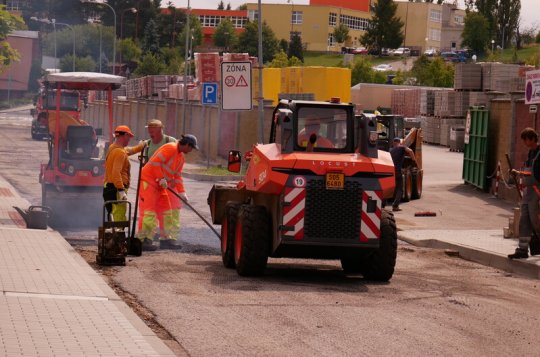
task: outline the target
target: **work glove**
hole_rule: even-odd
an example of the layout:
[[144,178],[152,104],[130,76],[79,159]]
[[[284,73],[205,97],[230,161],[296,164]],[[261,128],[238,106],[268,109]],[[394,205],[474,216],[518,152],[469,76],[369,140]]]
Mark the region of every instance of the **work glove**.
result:
[[142,147],[143,149],[147,147],[147,142],[146,140],[142,140],[140,141],[139,141],[138,145],[142,145]]
[[120,200],[127,201],[128,198],[127,195],[126,191],[122,190],[123,191],[118,191],[118,199]]
[[511,174],[515,176],[520,174],[520,172],[518,170],[514,169],[513,168],[510,172]]
[[186,193],[184,192],[180,192],[182,193],[179,193],[180,198],[184,201],[187,202],[189,201],[189,199]]
[[167,180],[164,178],[163,178],[159,180],[158,183],[161,188],[166,189],[168,186]]

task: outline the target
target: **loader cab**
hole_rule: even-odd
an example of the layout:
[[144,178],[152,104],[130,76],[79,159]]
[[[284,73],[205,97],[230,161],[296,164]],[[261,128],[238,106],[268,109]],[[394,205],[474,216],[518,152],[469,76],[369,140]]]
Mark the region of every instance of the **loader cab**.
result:
[[369,142],[370,133],[376,132],[375,122],[366,117],[354,118],[354,104],[324,102],[281,100],[274,112],[270,138],[270,142],[280,145],[282,153],[303,152],[347,153],[361,153],[370,157],[376,157],[376,141]]
[[378,147],[380,150],[389,151],[392,146],[393,138],[398,137],[402,138],[406,136],[405,128],[404,124],[404,120],[402,116],[394,115],[379,115],[375,116],[377,124],[378,141]]
[[270,138],[270,142],[280,144],[282,153],[301,152],[334,152],[339,153],[354,152],[354,142],[353,105],[340,103],[282,100],[274,111]]

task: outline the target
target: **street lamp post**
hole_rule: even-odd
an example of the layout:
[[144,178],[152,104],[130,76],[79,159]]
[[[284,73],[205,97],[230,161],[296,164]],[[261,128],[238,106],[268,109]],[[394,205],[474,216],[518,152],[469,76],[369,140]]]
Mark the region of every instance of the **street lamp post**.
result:
[[184,85],[183,92],[183,125],[182,129],[185,134],[186,122],[186,114],[187,100],[188,96],[187,89],[188,61],[189,51],[189,43],[191,31],[190,26],[190,0],[188,0],[185,33],[186,38],[185,39],[185,57],[184,70],[183,87]]
[[60,25],[68,27],[72,32],[73,37],[72,62],[72,70],[75,71],[75,46],[76,38],[74,30],[74,28],[68,24],[64,23],[58,22],[54,19],[51,20],[47,19],[40,19],[36,17],[30,17],[31,20],[39,22],[53,25],[54,33],[54,45],[55,67],[56,70],[56,66],[57,50],[56,35],[56,25]]
[[[134,14],[137,13],[137,9],[132,7],[133,8],[129,8],[122,10],[120,18],[120,35],[121,41],[123,38],[123,18],[126,11],[130,11]],[[120,47],[120,65],[122,65],[122,50]]]
[[492,47],[492,55],[494,51],[494,46],[495,40],[492,39],[491,41]]
[[104,5],[108,7],[112,10],[113,14],[114,25],[113,38],[113,64],[112,73],[115,74],[116,58],[116,27],[117,29],[116,22],[116,13],[113,7],[107,3],[105,2],[98,2],[90,0],[80,0],[81,3],[90,3],[95,4]]
[[258,142],[264,143],[264,107],[263,84],[263,57],[262,34],[262,9],[261,0],[258,0],[258,58],[259,90],[259,99],[258,103],[259,111],[258,124],[259,122],[258,138]]

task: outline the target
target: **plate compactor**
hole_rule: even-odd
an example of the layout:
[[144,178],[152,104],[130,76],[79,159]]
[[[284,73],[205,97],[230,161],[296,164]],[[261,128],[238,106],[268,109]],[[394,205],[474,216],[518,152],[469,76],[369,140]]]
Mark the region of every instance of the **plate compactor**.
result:
[[[131,203],[127,201],[106,201],[103,207],[103,218],[102,225],[98,230],[98,252],[96,256],[96,263],[99,265],[105,265],[109,266],[116,265],[125,265],[125,259],[126,255],[140,256],[142,253],[142,245],[139,239],[133,237],[131,227]],[[107,217],[106,206],[114,203],[123,203],[128,204],[127,221],[112,221]]]

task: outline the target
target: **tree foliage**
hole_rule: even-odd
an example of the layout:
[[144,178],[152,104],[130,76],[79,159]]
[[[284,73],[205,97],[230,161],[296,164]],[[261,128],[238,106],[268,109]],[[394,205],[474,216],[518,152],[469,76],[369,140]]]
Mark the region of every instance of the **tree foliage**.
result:
[[144,35],[142,43],[142,47],[143,53],[150,53],[154,55],[158,54],[160,49],[159,40],[156,23],[151,19],[147,24],[144,31]]
[[[201,44],[203,39],[202,27],[197,16],[191,15],[190,20],[191,42],[191,47],[192,49]],[[179,44],[180,50],[181,48],[182,53],[185,53],[186,28],[184,28],[180,34],[179,39],[180,43]]]
[[372,69],[372,63],[368,60],[362,57],[355,61],[352,67],[351,74],[351,85],[355,85],[359,83],[385,83],[386,81],[385,75],[381,72],[377,72]]
[[393,0],[380,0],[370,6],[370,12],[373,14],[367,30],[361,38],[360,42],[369,49],[373,49],[379,53],[382,48],[397,48],[402,44],[404,37],[402,30],[404,23],[396,16],[397,6]]
[[5,6],[0,5],[0,74],[14,61],[18,61],[20,57],[18,51],[12,48],[7,41],[7,37],[12,31],[23,28],[24,24],[21,18],[6,11],[5,10]]
[[217,27],[213,36],[213,41],[215,46],[224,48],[226,52],[231,48],[235,47],[238,39],[235,29],[232,23],[229,19],[224,19],[226,20],[221,21]]
[[[236,52],[246,52],[253,56],[258,56],[258,23],[255,21],[246,23],[245,31],[240,34],[238,44],[236,47]],[[274,33],[268,25],[263,20],[262,29],[263,55],[263,62],[270,62],[278,51],[278,41]]]
[[337,43],[341,44],[348,40],[350,38],[349,33],[349,29],[345,24],[341,23],[339,25],[334,28],[333,34],[334,38]]
[[464,22],[464,28],[461,36],[462,40],[461,46],[467,47],[477,53],[483,53],[487,46],[490,42],[489,25],[488,21],[482,14],[475,12],[469,12],[466,16]]
[[185,26],[187,16],[184,11],[178,9],[171,3],[169,3],[166,11],[159,13],[156,18],[156,22],[160,39],[159,42],[161,47],[167,46],[172,47],[178,46],[179,41],[178,38],[180,33]]
[[138,62],[141,57],[142,53],[142,49],[135,43],[133,39],[127,38],[118,42],[119,51],[121,51],[122,57],[122,62]]
[[292,37],[290,44],[289,43],[287,54],[289,58],[295,57],[301,61],[302,62],[304,62],[304,58],[302,41],[300,36],[296,32]]
[[163,72],[165,67],[160,57],[149,52],[142,56],[143,57],[141,62],[135,71],[135,74],[139,76],[154,75],[160,74]]
[[[75,70],[77,71],[92,72],[96,70],[96,62],[93,58],[89,56],[81,57],[75,56]],[[63,72],[71,72],[73,67],[73,55],[69,54],[60,59],[60,70]]]
[[291,67],[295,66],[296,67],[301,66],[303,65],[302,61],[298,58],[294,56],[293,56],[289,58],[287,54],[282,50],[280,50],[274,57],[272,61],[270,62],[269,67],[276,68]]
[[438,57],[431,62],[426,56],[422,55],[415,62],[411,71],[411,73],[416,79],[416,84],[435,87],[452,87],[454,79],[454,68],[453,64],[445,62],[442,58]]
[[225,8],[224,2],[221,0],[218,4],[218,5],[217,9],[220,10],[224,10]]

